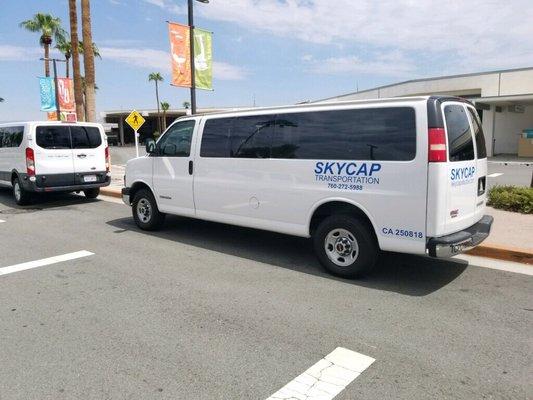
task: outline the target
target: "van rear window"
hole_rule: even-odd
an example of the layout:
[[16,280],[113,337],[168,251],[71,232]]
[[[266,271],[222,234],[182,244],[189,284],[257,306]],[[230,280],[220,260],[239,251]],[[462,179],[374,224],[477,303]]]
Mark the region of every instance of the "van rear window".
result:
[[472,108],[468,108],[471,115],[472,120],[472,124],[474,128],[474,135],[476,144],[477,156],[478,159],[482,159],[487,157],[486,146],[484,134],[482,127],[481,122],[477,114]]
[[474,148],[469,121],[464,106],[457,104],[451,104],[444,107],[444,111],[447,131],[448,135],[449,151],[449,157],[450,161],[459,161],[474,160]]
[[36,128],[36,144],[42,148],[49,149],[90,149],[99,147],[102,143],[101,131],[96,127],[76,126],[41,126]]
[[41,126],[36,128],[36,142],[39,147],[46,149],[71,149],[70,131],[68,126]]
[[72,147],[75,149],[90,149],[99,147],[102,143],[101,133],[99,129],[95,127],[77,126],[71,127],[72,143]]

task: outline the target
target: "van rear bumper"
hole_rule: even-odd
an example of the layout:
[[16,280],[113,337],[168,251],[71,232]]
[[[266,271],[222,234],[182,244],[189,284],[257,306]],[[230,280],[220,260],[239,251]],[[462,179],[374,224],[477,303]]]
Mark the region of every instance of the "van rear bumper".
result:
[[[50,192],[68,192],[79,191],[109,186],[112,178],[105,172],[94,172],[96,173],[74,174],[58,174],[43,176],[38,174],[35,179],[31,179],[25,174],[18,174],[21,178],[21,184],[24,190],[31,192],[41,193]],[[86,175],[95,175],[97,178],[96,182],[84,183],[82,177]]]
[[450,257],[463,252],[469,250],[483,242],[488,236],[489,236],[494,217],[485,214],[480,221],[466,229],[452,234],[440,237],[430,238],[428,242],[427,247],[430,256],[433,257],[443,258]]

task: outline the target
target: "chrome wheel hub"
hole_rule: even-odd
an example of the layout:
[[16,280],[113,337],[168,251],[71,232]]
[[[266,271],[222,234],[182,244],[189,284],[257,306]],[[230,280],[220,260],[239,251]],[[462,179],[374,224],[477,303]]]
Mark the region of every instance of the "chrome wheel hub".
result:
[[21,196],[21,191],[20,186],[18,182],[16,182],[14,186],[14,195],[17,201],[19,201]]
[[148,200],[143,198],[137,203],[137,215],[140,221],[144,223],[146,223],[150,221],[152,214],[152,207],[149,201]]
[[358,257],[359,249],[358,243],[354,235],[346,229],[338,228],[329,232],[325,239],[325,251],[329,259],[335,264],[343,267],[351,265]]

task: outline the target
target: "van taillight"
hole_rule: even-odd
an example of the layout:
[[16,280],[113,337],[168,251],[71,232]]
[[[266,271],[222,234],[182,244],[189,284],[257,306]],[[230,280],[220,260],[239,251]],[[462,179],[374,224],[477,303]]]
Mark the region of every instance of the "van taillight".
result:
[[35,158],[33,149],[29,148],[26,148],[26,159],[27,175],[31,177],[31,176],[35,176]]
[[105,148],[105,156],[106,172],[110,172],[110,157],[109,148],[107,145]]
[[444,128],[429,128],[428,133],[428,140],[429,144],[428,151],[428,162],[447,162],[446,136]]

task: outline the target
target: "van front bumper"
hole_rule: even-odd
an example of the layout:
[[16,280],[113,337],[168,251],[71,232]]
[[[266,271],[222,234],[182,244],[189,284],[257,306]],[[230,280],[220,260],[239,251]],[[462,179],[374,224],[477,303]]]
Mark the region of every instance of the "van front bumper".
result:
[[466,229],[449,235],[429,239],[427,247],[430,257],[446,258],[469,250],[483,242],[488,236],[489,236],[494,217],[485,214],[480,221]]

